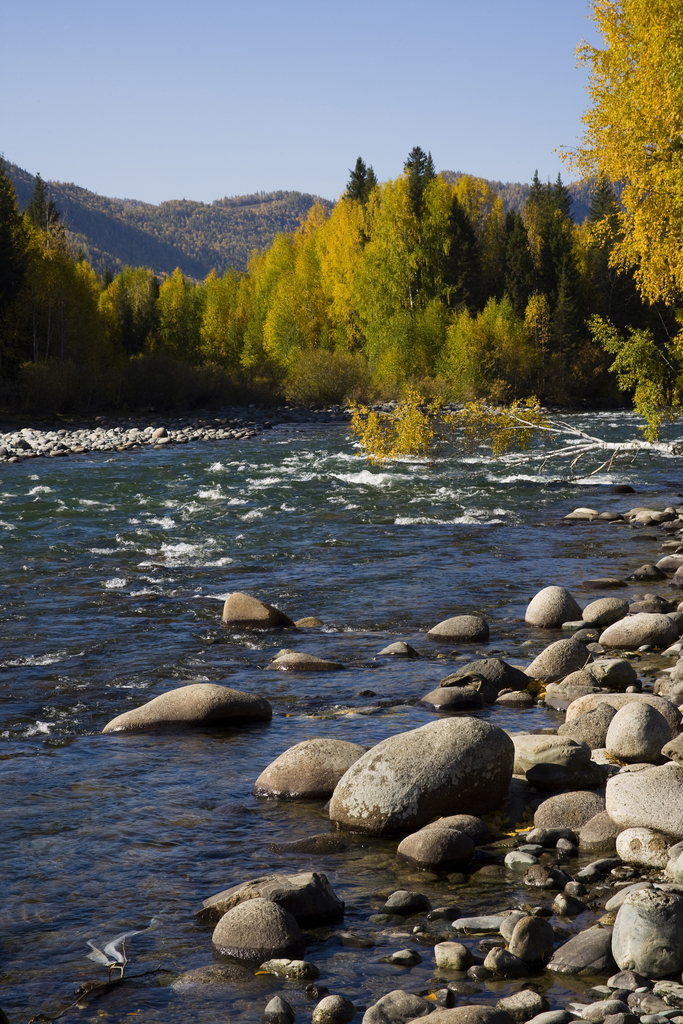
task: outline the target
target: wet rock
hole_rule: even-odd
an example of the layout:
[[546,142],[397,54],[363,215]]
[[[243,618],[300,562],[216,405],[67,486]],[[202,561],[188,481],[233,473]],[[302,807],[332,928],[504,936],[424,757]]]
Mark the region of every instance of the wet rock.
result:
[[307,672],[327,672],[343,670],[345,666],[338,662],[327,660],[305,652],[293,651],[288,650],[279,654],[271,660],[267,667],[272,670]]
[[345,773],[369,748],[350,742],[328,738],[314,738],[299,743],[285,751],[259,775],[252,789],[253,796],[271,799],[328,799],[332,794],[336,785]]
[[599,516],[598,510],[582,507],[579,508],[575,509],[563,518],[566,520],[591,521]]
[[472,615],[463,615],[450,618],[438,623],[428,631],[427,635],[430,639],[454,642],[480,642],[489,640],[489,627],[486,621],[481,617]]
[[554,682],[563,678],[572,672],[579,671],[591,660],[591,656],[584,645],[572,638],[567,638],[554,642],[538,655],[525,670],[526,674],[532,678],[546,682]]
[[[172,983],[171,988],[175,990],[206,987],[235,989],[243,987],[254,981],[254,975],[252,970],[242,964],[232,963],[212,963],[212,964],[193,969],[183,973]],[[2,1024],[2,1019],[0,1015],[0,1024]]]
[[483,966],[493,974],[496,978],[518,978],[528,976],[528,969],[525,963],[520,958],[509,951],[502,948],[495,948],[490,950],[485,959]]
[[418,705],[441,711],[476,711],[484,707],[485,701],[479,691],[468,685],[461,685],[447,688],[438,688],[429,692],[418,701]]
[[644,889],[628,896],[618,911],[612,941],[612,948],[615,961],[622,970],[632,970],[648,978],[660,978],[679,972],[683,966],[683,897],[670,893],[649,889]]
[[553,913],[560,917],[566,917],[571,918],[577,916],[587,909],[586,904],[572,896],[562,892],[555,899],[552,906]]
[[532,695],[523,691],[507,691],[498,695],[495,703],[504,707],[527,708],[534,706],[535,701]]
[[383,908],[383,912],[406,916],[429,911],[431,907],[428,897],[422,893],[413,891],[400,889],[393,892],[388,898]]
[[433,824],[438,826],[452,828],[464,833],[469,836],[476,845],[481,845],[487,843],[491,838],[491,834],[488,825],[481,819],[473,815],[465,814],[456,814],[447,816],[440,818]]
[[539,1014],[531,1019],[527,1024],[568,1024],[575,1019],[569,1012],[562,1010],[549,1011]]
[[569,827],[573,829],[580,829],[593,817],[605,809],[605,798],[598,794],[590,791],[578,791],[571,793],[562,793],[548,798],[539,805],[534,814],[534,825],[540,828]]
[[683,766],[683,732],[673,739],[668,741],[662,748],[661,755]]
[[487,933],[498,932],[503,921],[505,919],[503,915],[497,915],[484,915],[464,917],[458,918],[453,921],[452,926],[454,930],[470,933]]
[[641,612],[623,619],[608,627],[600,636],[600,644],[606,648],[636,648],[645,644],[650,644],[657,648],[663,648],[674,642],[678,636],[677,626],[666,615]]
[[525,614],[525,621],[531,625],[543,628],[558,628],[566,621],[581,619],[582,615],[581,608],[571,594],[562,586],[549,586],[538,592],[528,605]]
[[565,840],[574,845],[576,845],[578,841],[577,833],[572,829],[560,827],[552,828],[535,828],[526,834],[525,839],[526,843],[537,844],[545,848],[555,848],[560,841]]
[[530,867],[524,874],[524,884],[531,887],[554,890],[562,890],[569,878],[564,871],[552,868],[546,865],[539,863]]
[[514,932],[514,929],[518,921],[527,916],[523,911],[513,911],[504,917],[499,929],[500,934],[507,943],[509,943]]
[[537,857],[527,852],[516,850],[512,850],[505,857],[505,867],[512,871],[523,874],[530,867],[539,862]]
[[[326,875],[315,871],[290,875],[273,873],[233,886],[214,895],[203,901],[201,909],[196,913],[197,920],[206,924],[214,924],[227,913],[238,906],[250,901],[267,901],[275,903],[287,911],[303,926],[316,926],[340,920],[344,913],[344,903],[336,895]],[[261,959],[269,959],[277,954],[272,955]]]
[[645,703],[656,709],[668,722],[671,730],[671,737],[678,735],[681,719],[681,712],[669,701],[664,698],[651,694],[631,693],[605,693],[589,695],[580,698],[570,704],[566,713],[566,722],[569,722],[580,715],[594,709],[600,703],[607,703],[618,711],[628,703]]
[[606,809],[613,821],[623,829],[637,827],[651,828],[671,836],[678,840],[683,839],[683,766],[668,761],[665,765],[644,769],[640,771],[620,772],[608,781],[606,791]]
[[259,970],[274,974],[278,977],[290,980],[314,980],[318,978],[321,973],[315,964],[302,960],[282,958],[275,958],[266,961],[260,965]]
[[582,851],[614,851],[617,836],[621,830],[611,819],[606,810],[595,815],[581,827],[579,834],[579,845]]
[[547,966],[548,970],[572,976],[587,976],[612,973],[615,967],[611,949],[612,928],[594,926],[574,936],[555,951]]
[[630,702],[617,711],[608,728],[605,744],[608,753],[620,760],[633,763],[656,762],[661,759],[661,750],[670,738],[671,732],[669,723],[655,708],[645,702]]
[[512,741],[502,730],[478,719],[464,717],[444,719],[386,739],[370,750],[351,766],[336,787],[330,803],[330,819],[351,830],[378,835],[405,833],[421,827],[440,814],[484,812],[499,806],[511,780],[514,751]]
[[609,704],[602,702],[595,709],[562,724],[558,729],[558,736],[566,737],[580,743],[584,743],[591,749],[604,748],[608,729],[616,713],[615,709]]
[[320,833],[297,840],[269,844],[269,848],[272,852],[281,853],[297,852],[327,854],[332,854],[344,852],[350,848],[351,844],[349,840],[339,834],[327,833]]
[[257,898],[236,906],[221,917],[212,934],[212,946],[217,955],[229,956],[234,960],[257,964],[276,957],[301,958],[305,950],[305,943],[297,921],[289,912],[270,900]]
[[609,912],[616,912],[625,900],[632,892],[636,892],[646,888],[652,888],[652,883],[647,881],[640,881],[623,887],[605,903],[605,910]]
[[597,686],[611,690],[622,690],[625,686],[636,685],[638,681],[637,673],[631,662],[624,658],[616,658],[612,657],[595,659],[585,670],[593,677]]
[[427,920],[432,921],[446,921],[451,922],[461,916],[461,909],[456,905],[450,904],[434,908],[427,913]]
[[314,1009],[312,1017],[312,1024],[348,1024],[356,1014],[356,1007],[349,999],[341,995],[330,995],[323,998]]
[[436,823],[427,826],[421,830],[406,837],[399,845],[397,851],[398,857],[417,867],[439,870],[463,870],[471,860],[475,852],[475,846],[471,838],[464,833],[448,827],[441,827]]
[[450,674],[440,682],[440,687],[460,686],[469,682],[473,679],[484,679],[491,683],[498,691],[503,689],[524,690],[529,683],[529,677],[519,669],[498,658],[488,658],[472,661],[462,666],[455,672]]
[[295,621],[294,624],[297,628],[312,628],[324,626],[324,621],[314,616],[307,616]]
[[468,947],[461,943],[452,941],[437,943],[434,947],[434,954],[437,967],[451,971],[465,971],[473,964],[473,956]]
[[661,869],[665,867],[668,861],[668,848],[671,844],[671,837],[647,828],[630,828],[620,832],[616,840],[616,852],[624,863],[645,867]]
[[390,656],[414,658],[419,657],[419,652],[406,642],[398,641],[389,645],[379,652],[377,656]]
[[422,959],[421,955],[412,949],[407,948],[395,952],[384,958],[380,961],[407,968],[411,968],[421,963]]
[[601,785],[604,780],[604,771],[591,760],[589,747],[584,743],[578,743],[569,737],[528,734],[513,734],[512,738],[515,745],[515,773],[520,774],[525,773],[529,782],[537,788],[548,791],[569,788],[591,788]]
[[649,980],[631,970],[618,971],[619,972],[608,979],[606,983],[610,989],[618,989],[634,991],[638,988],[651,986]]
[[430,1020],[435,1024],[513,1024],[513,1018],[504,1010],[484,1005],[466,1005],[449,1009],[438,1009],[431,1015]]
[[666,573],[659,569],[653,563],[645,563],[628,576],[625,579],[642,582],[666,579]]
[[635,614],[639,612],[662,613],[667,613],[676,609],[676,603],[668,601],[660,595],[652,594],[646,594],[642,600],[633,602],[630,606],[630,613]]
[[666,573],[675,573],[683,564],[683,556],[679,554],[670,554],[663,557],[656,562],[656,567]]
[[500,999],[496,1003],[497,1008],[509,1014],[517,1024],[522,1024],[548,1009],[549,1003],[542,995],[530,989],[523,989],[511,995]]
[[180,687],[164,693],[138,708],[124,713],[111,720],[103,729],[103,733],[140,732],[168,730],[207,726],[221,727],[271,721],[272,709],[268,701],[260,697],[211,683],[196,683]]
[[291,1024],[295,1019],[295,1012],[289,1003],[282,996],[278,995],[272,998],[267,1004],[263,1014],[263,1021],[267,1024]]
[[434,1004],[420,997],[399,989],[389,992],[366,1010],[362,1020],[362,1024],[407,1024],[411,1021],[424,1017],[434,1009]]
[[608,626],[629,614],[629,606],[627,601],[623,599],[606,597],[592,602],[584,609],[582,616],[584,622],[597,626]]
[[547,920],[541,917],[533,916],[527,916],[518,921],[514,929],[509,945],[509,951],[514,954],[526,963],[536,963],[544,960],[552,954],[555,938],[553,928]]
[[269,629],[281,627],[294,627],[294,623],[287,615],[276,608],[244,593],[234,592],[229,595],[224,604],[222,620],[225,625],[234,626],[241,629]]

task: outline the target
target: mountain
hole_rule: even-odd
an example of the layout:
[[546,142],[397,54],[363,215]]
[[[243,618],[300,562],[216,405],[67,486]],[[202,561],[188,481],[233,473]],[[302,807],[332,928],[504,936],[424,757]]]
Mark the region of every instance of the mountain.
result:
[[[277,232],[293,232],[317,201],[330,211],[334,203],[305,193],[281,191],[220,199],[209,204],[185,200],[173,200],[155,205],[138,201],[104,197],[73,184],[49,181],[47,191],[61,215],[75,249],[81,249],[85,258],[101,273],[107,266],[115,273],[126,264],[151,267],[158,275],[170,274],[178,265],[190,278],[203,279],[213,267],[221,274],[230,266],[244,270],[252,250],[268,248]],[[7,168],[16,188],[20,209],[25,208],[33,192],[35,177],[11,163]]]
[[[268,248],[277,232],[293,232],[317,201],[329,212],[335,203],[314,195],[292,191],[280,191],[224,198],[208,204],[189,200],[172,200],[155,205],[135,200],[104,197],[71,183],[49,181],[47,192],[59,210],[73,245],[101,274],[108,266],[114,274],[126,264],[149,267],[160,276],[171,273],[178,265],[189,278],[202,279],[214,268],[220,274],[230,267],[245,271],[251,252]],[[506,209],[521,209],[529,192],[529,184],[489,181],[489,185],[502,197]],[[10,163],[8,169],[16,188],[20,209],[26,208],[34,188],[35,176]],[[591,183],[575,182],[567,186],[573,198],[572,213],[579,224],[587,217]],[[463,176],[463,172],[442,171],[444,178],[453,183]]]

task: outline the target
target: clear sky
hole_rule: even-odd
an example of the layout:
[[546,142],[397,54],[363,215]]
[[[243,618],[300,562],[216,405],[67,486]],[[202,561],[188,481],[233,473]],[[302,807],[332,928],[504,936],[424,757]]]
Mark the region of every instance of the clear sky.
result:
[[586,103],[586,70],[576,68],[575,48],[583,39],[596,40],[586,0],[255,0],[239,3],[234,0],[118,0],[114,4],[82,0],[0,0],[0,151],[8,160],[48,179],[74,182],[101,194],[153,202],[180,197],[205,201],[263,190],[299,190],[335,199],[342,191],[358,154],[373,165],[380,180],[399,175],[409,149],[416,145],[432,152],[437,169],[461,170],[491,179],[528,182],[537,167],[541,178],[569,177],[553,149],[576,144]]

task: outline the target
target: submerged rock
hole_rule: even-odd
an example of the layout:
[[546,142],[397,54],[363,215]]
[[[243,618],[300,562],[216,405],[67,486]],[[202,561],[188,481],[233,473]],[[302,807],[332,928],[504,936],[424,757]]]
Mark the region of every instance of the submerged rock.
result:
[[329,660],[304,652],[287,650],[281,652],[272,659],[267,667],[271,670],[309,672],[327,672],[344,670],[344,664]]
[[377,835],[405,833],[425,825],[437,815],[460,813],[484,812],[496,808],[503,799],[512,775],[514,752],[512,740],[500,729],[478,719],[464,717],[444,719],[388,738],[372,748],[350,767],[336,787],[330,803],[330,818],[345,828]]
[[171,690],[155,698],[138,708],[124,713],[111,720],[103,729],[103,733],[136,732],[206,726],[228,726],[270,721],[272,717],[271,705],[265,698],[209,683],[195,683]]
[[314,738],[299,743],[285,751],[260,774],[252,789],[253,796],[270,799],[328,799],[341,778],[357,759],[367,752],[368,748],[351,742],[327,738]]

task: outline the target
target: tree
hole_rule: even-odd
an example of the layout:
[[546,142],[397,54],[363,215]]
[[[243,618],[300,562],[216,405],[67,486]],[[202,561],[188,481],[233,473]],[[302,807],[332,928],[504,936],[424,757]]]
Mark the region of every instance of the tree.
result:
[[373,189],[377,184],[377,179],[372,166],[367,167],[365,163],[359,155],[354,169],[350,171],[350,176],[344,196],[345,198],[355,199],[365,206]]
[[534,289],[534,265],[530,250],[527,232],[521,215],[517,211],[511,210],[506,214],[505,227],[507,239],[505,257],[504,289],[518,314],[523,315],[530,297]]
[[436,176],[433,160],[430,152],[425,154],[421,147],[416,146],[410,152],[404,164],[404,171],[407,175],[408,185],[408,191],[413,211],[418,218],[422,212],[422,204],[425,188]]
[[46,247],[50,247],[52,237],[59,229],[63,234],[63,228],[60,222],[60,214],[56,207],[55,202],[47,198],[45,183],[38,172],[35,181],[34,190],[25,212],[30,223],[35,229],[44,233]]
[[588,88],[591,104],[583,119],[585,127],[581,145],[575,151],[565,150],[562,155],[570,166],[585,176],[595,175],[621,187],[619,216],[621,231],[609,258],[613,266],[634,270],[636,282],[644,298],[675,304],[683,293],[683,72],[683,8],[678,0],[591,0],[592,17],[603,37],[604,47],[583,43],[577,51],[580,63],[589,66],[590,78]]
[[0,157],[0,375],[7,371],[7,364],[16,361],[16,319],[11,316],[13,305],[20,293],[27,269],[27,240],[22,218],[18,211],[16,193],[4,160]]

